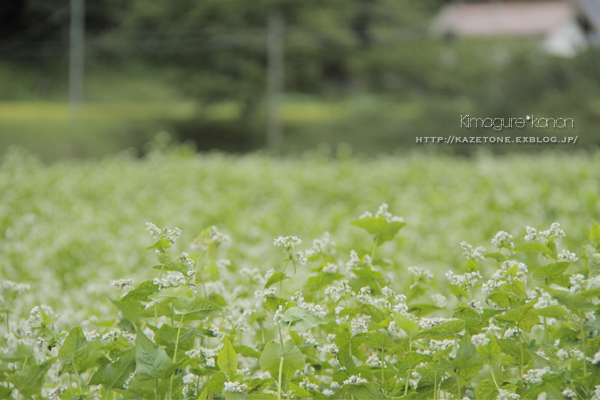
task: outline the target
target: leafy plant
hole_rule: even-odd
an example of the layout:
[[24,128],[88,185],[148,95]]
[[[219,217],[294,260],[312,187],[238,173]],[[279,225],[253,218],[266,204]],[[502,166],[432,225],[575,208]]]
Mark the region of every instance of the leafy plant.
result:
[[[600,399],[600,326],[595,318],[600,302],[600,228],[593,222],[589,237],[592,246],[584,247],[580,256],[558,246],[565,233],[557,222],[543,232],[527,226],[524,244],[514,245],[512,235],[501,230],[492,240],[495,252],[463,242],[461,246],[467,260],[460,273],[447,272],[448,292],[456,298],[449,304],[441,293],[426,296],[434,287],[435,275],[421,267],[406,268],[413,281],[405,294],[381,271],[390,264],[377,256],[377,249],[387,243],[394,244],[405,222],[391,214],[384,203],[374,215],[368,212],[350,224],[369,233],[373,241],[364,249],[350,250],[349,260],[336,259],[336,245],[327,234],[309,247],[298,251],[303,242],[295,236],[278,237],[273,244],[282,248],[284,257],[278,272],[271,268],[264,276],[256,270],[239,269],[247,278],[246,284],[227,290],[223,283],[233,266],[219,257],[232,240],[213,226],[203,231],[194,241],[191,254],[172,255],[171,249],[182,231],[146,224],[156,242],[147,248],[155,253],[158,264],[152,267],[158,277],[135,284],[129,278],[111,282],[114,288],[125,292],[112,301],[119,315],[83,321],[66,333],[56,327],[58,317],[48,305],[35,306],[26,321],[10,321],[16,299],[31,287],[4,280],[2,301],[7,331],[0,361],[0,397],[20,399],[288,399],[292,398],[339,399],[535,399],[539,398]],[[310,269],[301,291],[287,292],[285,283],[299,275],[299,267]],[[295,266],[293,276],[287,276],[289,263]],[[488,280],[482,275],[493,268]]]

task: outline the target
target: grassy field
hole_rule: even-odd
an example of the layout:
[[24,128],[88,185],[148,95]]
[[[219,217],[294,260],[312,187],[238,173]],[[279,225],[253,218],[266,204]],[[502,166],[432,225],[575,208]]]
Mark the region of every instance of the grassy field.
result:
[[0,254],[0,274],[8,279],[44,283],[29,301],[61,302],[61,307],[101,307],[105,302],[87,304],[71,301],[86,293],[104,293],[108,280],[134,274],[150,262],[151,256],[144,249],[149,243],[144,230],[144,223],[151,221],[159,225],[177,226],[184,231],[180,251],[202,230],[213,224],[231,235],[235,244],[228,255],[236,267],[251,266],[267,270],[279,257],[272,247],[272,240],[279,235],[297,235],[308,243],[328,231],[338,244],[340,258],[361,243],[365,235],[348,224],[353,219],[385,202],[396,215],[403,216],[407,223],[393,250],[383,245],[382,254],[392,262],[389,272],[402,275],[409,264],[428,266],[434,270],[459,267],[462,252],[458,244],[463,240],[484,247],[498,230],[504,229],[518,238],[524,236],[525,225],[547,229],[551,222],[559,221],[568,233],[564,244],[579,243],[586,235],[591,221],[600,219],[598,169],[589,167],[600,163],[597,155],[547,155],[494,158],[483,156],[470,160],[415,155],[395,158],[387,157],[373,160],[327,159],[315,153],[293,160],[280,159],[257,155],[236,157],[219,154],[193,156],[181,147],[166,154],[154,153],[139,161],[124,155],[97,162],[85,161],[60,162],[50,166],[17,152],[7,156],[0,169]]
[[2,330],[7,332],[0,350],[0,393],[4,398],[269,399],[299,398],[370,399],[535,399],[544,391],[551,398],[572,395],[594,399],[600,395],[598,312],[600,227],[591,223],[600,219],[599,154],[546,154],[496,158],[482,154],[472,159],[418,155],[365,159],[310,153],[292,160],[256,154],[236,157],[217,153],[200,155],[185,147],[161,147],[158,141],[144,159],[136,159],[126,154],[97,161],[65,161],[46,166],[36,158],[13,148],[0,164],[0,258]]

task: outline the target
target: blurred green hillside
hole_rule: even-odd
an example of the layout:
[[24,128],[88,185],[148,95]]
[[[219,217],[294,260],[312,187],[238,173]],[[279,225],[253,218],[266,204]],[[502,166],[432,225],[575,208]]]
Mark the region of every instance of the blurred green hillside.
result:
[[[68,157],[99,157],[132,147],[139,153],[155,134],[166,130],[179,140],[193,142],[199,151],[218,149],[240,153],[265,147],[266,105],[266,29],[268,17],[277,11],[285,17],[285,92],[282,108],[284,131],[283,153],[294,153],[326,143],[336,145],[348,143],[358,154],[389,153],[414,147],[416,136],[466,135],[460,124],[460,115],[509,118],[530,115],[574,118],[576,128],[567,134],[578,137],[578,148],[594,148],[600,141],[593,128],[600,123],[600,51],[586,51],[574,59],[555,58],[542,53],[535,39],[500,38],[481,40],[436,39],[428,34],[428,23],[442,5],[441,1],[378,0],[330,1],[263,0],[250,3],[236,0],[216,1],[100,0],[86,5],[86,61],[83,115],[75,124],[68,119],[68,58],[69,0],[51,2],[9,0],[13,5],[21,5],[0,32],[0,141],[0,153],[14,143],[49,159]],[[436,146],[429,150],[459,154],[472,154],[473,145]],[[490,146],[491,152],[538,151],[534,146]]]

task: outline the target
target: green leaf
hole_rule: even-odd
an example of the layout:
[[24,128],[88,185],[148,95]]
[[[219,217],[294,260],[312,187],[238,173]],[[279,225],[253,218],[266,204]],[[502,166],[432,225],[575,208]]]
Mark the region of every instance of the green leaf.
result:
[[502,314],[497,315],[495,318],[502,321],[513,322],[518,324],[519,328],[527,332],[530,332],[532,327],[539,322],[539,315],[532,313],[533,306],[533,302],[528,304],[524,305],[517,309],[507,311]]
[[492,379],[486,379],[481,381],[480,381],[478,385],[474,388],[475,398],[477,400],[489,400],[496,399],[497,395],[498,395],[498,391],[494,382]]
[[486,303],[492,302],[496,304],[502,308],[507,308],[512,307],[517,304],[518,304],[519,300],[517,296],[512,293],[504,291],[498,291],[489,295],[486,299]]
[[455,335],[465,329],[465,321],[461,320],[452,320],[422,331],[413,338],[415,339],[424,338],[437,340],[452,339],[456,336]]
[[494,253],[486,253],[484,257],[487,258],[491,258],[495,259],[500,262],[504,261],[505,260],[505,256],[503,254],[496,252]]
[[[177,333],[178,329],[172,327],[167,324],[163,324],[159,330],[155,332],[154,339],[155,343],[166,347],[167,354],[172,358],[177,340]],[[195,340],[199,333],[195,328],[182,328],[179,339],[178,347],[178,351],[187,351],[193,348]]]
[[461,287],[457,285],[450,284],[446,284],[451,294],[453,294],[459,301],[461,298],[468,298],[469,294]]
[[409,312],[413,313],[420,317],[424,316],[436,311],[444,309],[444,307],[440,307],[430,304],[413,304],[409,306]]
[[150,299],[159,304],[164,303],[170,303],[178,299],[186,298],[190,298],[193,296],[193,292],[189,288],[185,286],[180,286],[178,287],[172,287],[166,288],[160,291],[154,295],[149,296]]
[[565,306],[573,312],[578,314],[585,311],[591,311],[597,308],[590,302],[589,302],[585,296],[581,294],[571,293],[567,291],[548,288],[545,290],[555,299],[561,304]]
[[464,335],[460,343],[456,356],[452,362],[456,367],[460,369],[460,374],[462,379],[469,379],[476,375],[480,371],[483,366],[483,363],[475,347],[471,342],[471,337],[467,335]]
[[567,270],[569,266],[569,262],[558,262],[556,263],[552,263],[544,266],[540,266],[534,269],[533,274],[533,278],[539,280],[544,278],[551,280],[545,283],[547,284],[552,283],[555,278],[561,275]]
[[572,320],[572,314],[570,313],[561,306],[550,306],[542,309],[534,309],[531,311],[535,314],[546,317],[553,318],[560,320]]
[[62,368],[63,372],[72,371],[74,366],[76,373],[81,373],[81,365],[87,360],[89,353],[88,345],[84,333],[80,327],[76,327],[71,330],[59,351],[58,355]]
[[21,395],[29,397],[40,394],[45,375],[56,359],[51,359],[39,365],[31,365],[6,377],[6,381],[13,384],[19,391]]
[[379,349],[391,349],[394,345],[394,341],[387,335],[381,333],[375,332],[366,333],[360,334],[366,338],[365,343],[369,346]]
[[592,226],[590,232],[589,239],[592,244],[596,247],[599,252],[600,250],[600,227],[596,222],[592,222]]
[[292,278],[286,275],[286,274],[281,272],[277,272],[272,275],[266,283],[264,287],[264,289],[266,289],[270,287],[274,284],[287,279],[291,279]]
[[157,256],[158,261],[163,265],[154,267],[154,269],[163,269],[166,271],[177,271],[182,273],[185,275],[188,269],[182,264],[174,260],[170,257],[164,253],[159,253]]
[[545,254],[550,257],[554,258],[554,255],[552,250],[546,246],[539,243],[528,243],[521,245],[514,248],[514,251],[520,252],[529,251],[533,251]]
[[260,358],[260,353],[254,349],[250,347],[242,345],[237,345],[233,347],[237,354],[239,354],[250,357],[255,358]]
[[480,346],[476,349],[481,358],[483,362],[495,366],[500,366],[502,358],[502,352],[500,347],[498,343],[495,338],[491,338],[489,342],[485,345]]
[[349,376],[352,375],[357,375],[361,372],[357,367],[352,358],[346,350],[340,348],[338,352],[338,359],[340,363],[344,368],[346,372]]
[[236,372],[238,363],[237,355],[230,341],[225,337],[222,342],[223,346],[222,350],[221,350],[217,359],[217,364],[222,372],[226,373],[230,378],[234,376]]
[[290,330],[295,331],[306,331],[325,322],[320,318],[312,314],[305,309],[298,307],[292,307],[283,313],[282,318],[283,322],[287,324],[291,323]]
[[305,364],[304,356],[291,339],[282,346],[271,339],[266,345],[261,355],[260,362],[262,371],[269,371],[272,377],[278,379],[281,365],[282,379],[280,383],[285,391],[289,382],[296,371],[303,368]]
[[379,217],[368,217],[356,220],[351,222],[352,225],[365,229],[369,233],[375,236],[375,242],[378,246],[393,239],[394,237],[405,224],[401,222],[387,222],[383,216]]
[[396,312],[393,313],[393,318],[397,326],[405,332],[409,337],[413,337],[417,335],[421,330],[419,326],[414,322],[410,320],[406,317]]
[[458,307],[453,315],[454,318],[457,318],[465,320],[473,320],[479,322],[481,322],[482,318],[480,314],[472,308],[468,306],[464,306],[462,307]]
[[95,374],[91,377],[90,385],[103,385],[107,391],[114,389],[122,389],[130,374],[134,372],[135,368],[135,349],[130,349],[123,352],[115,362],[101,366]]
[[124,296],[121,300],[123,302],[131,301],[150,302],[150,298],[148,296],[155,294],[158,290],[158,285],[155,285],[150,279],[146,281],[142,282],[133,290]]
[[135,353],[136,365],[136,376],[139,376],[139,380],[154,379],[165,379],[174,371],[174,365],[163,349],[160,348],[149,340],[143,332],[138,331],[136,337]]
[[173,307],[178,311],[185,315],[193,315],[193,319],[197,320],[199,319],[203,319],[209,316],[217,314],[223,310],[219,306],[201,297],[196,297],[192,298],[180,298],[173,301]]

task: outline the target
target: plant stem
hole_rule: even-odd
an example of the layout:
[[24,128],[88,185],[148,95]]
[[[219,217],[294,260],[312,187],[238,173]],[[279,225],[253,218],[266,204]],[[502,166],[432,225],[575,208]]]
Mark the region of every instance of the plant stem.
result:
[[406,396],[408,391],[409,381],[411,370],[409,370],[407,374],[405,386],[405,389],[404,396]]
[[495,376],[493,370],[493,366],[490,365],[490,369],[493,381],[497,389],[499,389],[499,387],[495,378]]
[[75,372],[75,374],[76,378],[80,393],[80,395],[83,395],[83,390],[81,380],[78,372],[76,366],[75,368],[75,364],[73,364],[73,369]]
[[384,375],[385,355],[385,351],[383,347],[381,348],[382,352],[381,369],[381,382],[383,386],[384,380],[385,382]]
[[281,400],[282,386],[282,373],[284,360],[284,356],[281,356],[280,359],[279,369],[278,378],[278,400]]
[[6,326],[7,334],[10,333],[9,318],[10,311],[7,310],[6,313]]
[[586,347],[585,334],[584,329],[584,325],[582,322],[581,326],[582,344],[582,351],[584,355],[583,364],[583,370],[584,378],[587,374],[587,362],[585,358]]
[[[181,317],[177,333],[175,347],[173,358],[173,363],[176,364],[177,362],[177,357],[178,347],[180,336],[181,329],[183,324],[183,319],[185,314],[181,314]],[[171,375],[169,393],[169,399],[171,399],[172,393],[173,383],[175,374],[173,372],[173,375]]]
[[458,399],[461,399],[461,390],[460,373],[460,369],[457,369],[456,376],[457,383]]

